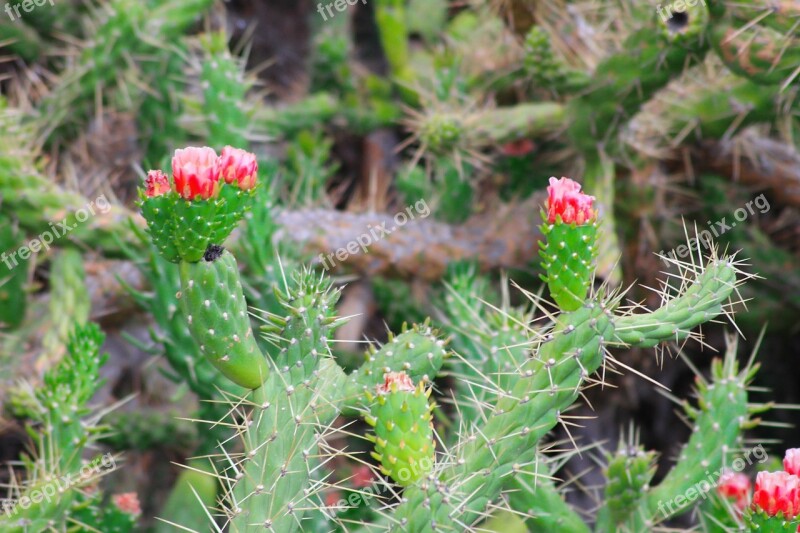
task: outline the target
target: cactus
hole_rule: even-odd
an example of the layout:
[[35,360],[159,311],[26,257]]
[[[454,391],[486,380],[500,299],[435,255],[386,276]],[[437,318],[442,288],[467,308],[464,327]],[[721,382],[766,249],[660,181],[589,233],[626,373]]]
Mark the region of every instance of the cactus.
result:
[[[602,365],[617,363],[607,352],[614,345],[652,346],[662,341],[686,338],[690,329],[728,310],[726,303],[740,281],[734,261],[713,257],[705,267],[686,267],[686,281],[671,295],[666,288],[663,308],[647,313],[616,312],[622,296],[591,290],[598,215],[578,185],[566,179],[552,180],[545,218],[547,243],[543,247],[551,293],[561,309],[552,322],[526,338],[524,326],[530,319],[524,310],[484,313],[474,297],[451,308],[456,316],[473,313],[486,319],[486,333],[468,337],[454,329],[459,346],[467,347],[467,386],[460,391],[461,404],[472,394],[477,417],[459,432],[457,443],[436,457],[427,382],[437,375],[445,357],[444,342],[426,325],[409,329],[379,349],[371,349],[364,364],[347,377],[333,360],[327,342],[332,330],[342,322],[332,316],[337,293],[312,272],[301,272],[275,291],[281,309],[267,314],[262,329],[272,346],[264,356],[253,338],[235,259],[218,244],[208,246],[202,259],[179,258],[182,283],[181,300],[190,330],[223,375],[251,391],[235,402],[248,408],[245,423],[235,422],[244,444],[242,455],[224,453],[225,511],[232,530],[295,530],[321,522],[316,471],[326,429],[338,414],[353,414],[366,399],[364,410],[382,472],[405,488],[402,502],[392,509],[389,530],[418,531],[472,527],[508,489],[542,496],[563,512],[557,516],[532,510],[530,520],[548,525],[578,523],[550,484],[531,490],[516,479],[540,459],[537,444],[562,419],[562,414],[577,398],[583,385]],[[651,524],[658,520],[653,505],[665,494],[674,494],[696,477],[698,466],[684,458],[658,488],[646,491],[652,467],[648,455],[629,457],[624,454],[610,462],[609,511],[599,519],[612,524]],[[703,411],[696,412],[700,444],[690,440],[689,446],[714,446],[718,441],[707,437],[713,420],[726,421],[722,439],[733,447],[748,416],[745,387],[754,369],[738,374],[732,361],[714,368],[715,383],[725,380],[725,386],[700,386]],[[181,167],[192,159],[176,157],[173,181],[152,174],[142,198],[201,205],[218,194],[220,175],[199,176],[182,188]],[[635,471],[631,478],[619,478],[626,464]],[[215,217],[193,221],[198,231]],[[234,172],[255,183],[254,173]],[[212,222],[205,233],[206,240],[216,232]],[[723,400],[736,389],[737,402]],[[492,357],[481,354],[492,345]],[[245,164],[242,155],[233,164]],[[148,216],[152,227],[159,220]]]
[[[76,328],[69,337],[65,358],[45,374],[42,385],[35,388],[29,383],[24,383],[18,387],[12,399],[13,410],[43,426],[37,431],[30,427],[29,431],[36,444],[35,456],[26,459],[27,481],[15,489],[14,495],[20,504],[0,515],[0,528],[11,533],[23,533],[27,531],[65,530],[69,511],[74,506],[80,507],[81,503],[76,491],[82,485],[96,480],[82,475],[83,467],[89,466],[89,474],[101,466],[99,458],[87,464],[82,457],[83,452],[97,440],[104,429],[98,425],[98,415],[88,403],[103,383],[98,371],[108,357],[99,353],[104,336],[96,324],[90,323]],[[72,485],[63,488],[58,481],[72,479]],[[106,465],[105,455],[101,465],[109,471],[116,462]],[[33,501],[33,505],[22,505],[22,497]]]

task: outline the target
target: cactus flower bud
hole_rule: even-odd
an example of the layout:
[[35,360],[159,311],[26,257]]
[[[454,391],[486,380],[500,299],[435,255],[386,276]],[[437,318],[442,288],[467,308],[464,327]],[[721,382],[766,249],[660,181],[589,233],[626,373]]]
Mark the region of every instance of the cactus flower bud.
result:
[[568,178],[563,177],[559,180],[551,176],[549,181],[547,206],[548,210],[548,223],[555,223],[559,217],[564,223],[582,225],[595,219],[596,214],[592,207],[594,197],[580,192],[581,188],[580,184]]
[[163,195],[170,191],[170,185],[167,176],[160,170],[150,170],[146,178],[145,185],[146,189],[145,193],[147,197],[155,197]]
[[754,507],[762,509],[768,516],[776,516],[780,513],[786,519],[792,519],[800,513],[800,478],[787,472],[759,472],[756,479],[753,501]]
[[141,509],[138,497],[135,492],[116,494],[113,497],[114,504],[123,512],[133,515],[137,515],[141,514]]
[[248,190],[254,188],[257,182],[257,173],[258,167],[256,158],[254,154],[241,149],[234,148],[230,146],[225,146],[222,151],[219,160],[220,162],[221,174],[226,183],[231,184],[236,184],[241,190]]
[[793,448],[787,450],[783,462],[784,470],[788,473],[793,475],[800,476],[800,448]]
[[751,486],[750,480],[746,474],[727,471],[721,475],[719,480],[717,489],[720,495],[725,498],[734,500],[734,505],[738,510],[742,511],[747,507]]
[[376,389],[379,394],[387,394],[398,391],[404,391],[413,392],[415,388],[414,384],[410,377],[404,372],[389,372],[384,375],[384,383],[376,386]]
[[180,196],[188,200],[202,199],[206,200],[217,196],[220,189],[220,162],[215,151],[207,147],[190,147],[176,150],[172,162],[173,177],[176,191]]

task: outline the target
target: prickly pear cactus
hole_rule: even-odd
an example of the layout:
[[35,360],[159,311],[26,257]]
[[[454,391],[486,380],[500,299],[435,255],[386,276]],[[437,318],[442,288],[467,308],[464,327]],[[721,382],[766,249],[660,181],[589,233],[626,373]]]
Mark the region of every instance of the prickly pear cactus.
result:
[[[434,437],[432,385],[447,358],[447,341],[427,323],[406,329],[379,348],[369,348],[364,364],[348,376],[332,356],[329,345],[330,333],[343,322],[333,315],[337,295],[324,278],[305,270],[275,289],[277,311],[267,313],[261,331],[272,348],[267,355],[258,350],[249,321],[234,255],[222,248],[218,211],[203,211],[205,219],[193,220],[192,250],[180,243],[182,218],[173,216],[163,225],[163,212],[152,208],[148,215],[153,241],[172,243],[181,276],[180,299],[190,332],[215,368],[235,384],[251,390],[234,401],[247,412],[229,424],[242,438],[243,454],[225,453],[219,468],[225,514],[232,531],[294,531],[335,527],[343,514],[331,514],[321,498],[324,454],[347,455],[346,451],[331,452],[326,438],[337,416],[361,413],[374,431],[367,436],[386,481],[403,488],[402,501],[383,510],[388,531],[421,532],[478,528],[491,508],[521,509],[530,527],[584,531],[588,529],[551,482],[528,483],[533,468],[551,469],[541,450],[542,439],[566,418],[564,414],[599,369],[619,364],[608,351],[615,345],[650,346],[691,336],[691,329],[730,309],[730,297],[742,279],[734,261],[712,255],[707,265],[685,267],[681,285],[665,289],[662,308],[648,313],[619,312],[622,295],[592,288],[599,220],[592,197],[581,192],[578,184],[565,178],[551,181],[545,218],[543,255],[549,289],[560,310],[549,324],[532,326],[532,310],[507,305],[491,310],[478,293],[470,294],[472,277],[457,278],[447,302],[453,344],[465,354],[453,359],[449,375],[461,381],[453,400],[471,419],[445,438]],[[698,381],[699,408],[685,406],[696,427],[687,449],[703,449],[702,455],[684,454],[659,486],[650,488],[654,456],[631,444],[609,458],[607,502],[595,521],[609,530],[643,531],[684,510],[660,511],[659,503],[694,483],[706,460],[715,468],[724,466],[750,420],[746,387],[755,369],[737,370],[734,351],[727,352],[725,362],[715,364],[711,383]],[[237,207],[223,223],[227,232],[246,207],[222,195],[246,192],[256,183],[247,158],[240,154],[215,172],[208,153],[190,150],[175,157],[172,181],[152,174],[143,201],[194,203],[225,198],[220,207]],[[481,326],[463,330],[468,321],[479,321]],[[445,443],[444,450],[437,450],[435,441]]]

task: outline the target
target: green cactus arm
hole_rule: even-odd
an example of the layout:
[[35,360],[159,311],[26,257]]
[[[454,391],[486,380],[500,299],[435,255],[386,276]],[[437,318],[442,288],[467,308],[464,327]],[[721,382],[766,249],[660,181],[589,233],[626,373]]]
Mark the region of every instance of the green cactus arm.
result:
[[24,236],[17,226],[11,222],[11,218],[4,214],[0,214],[0,330],[15,329],[23,323],[26,314],[27,304],[27,296],[26,289],[28,274],[28,260],[16,258],[16,252],[25,243]]
[[208,514],[217,502],[218,483],[215,475],[209,465],[208,460],[202,459],[196,459],[189,462],[184,470],[180,473],[158,518],[159,522],[154,527],[154,533],[170,533],[175,531],[174,523],[182,527],[200,531],[208,526]]
[[181,303],[190,331],[199,344],[200,350],[218,370],[237,385],[255,390],[266,380],[269,370],[267,362],[255,340],[240,280],[239,270],[233,255],[226,251],[218,251],[218,256],[206,254],[207,259],[197,263],[181,262],[179,266],[181,281]]
[[244,454],[231,468],[228,477],[234,481],[228,492],[229,506],[227,510],[232,531],[263,531],[268,525],[276,531],[289,532],[301,529],[306,510],[313,507],[304,491],[307,486],[321,431],[317,406],[329,406],[333,401],[323,395],[331,392],[328,385],[320,382],[320,370],[325,368],[322,363],[331,358],[327,340],[338,323],[332,316],[339,291],[330,291],[327,281],[310,272],[304,272],[297,278],[287,294],[278,293],[286,314],[284,318],[273,316],[270,320],[278,333],[274,340],[279,344],[279,351],[273,358],[273,366],[264,385],[254,391],[245,401],[253,407],[250,421],[243,430]]
[[383,380],[384,373],[405,371],[413,381],[433,380],[441,368],[447,356],[446,341],[439,338],[439,333],[427,323],[406,328],[397,336],[390,334],[389,340],[380,349],[370,348],[366,354],[366,361],[356,370],[349,375],[343,395],[342,408],[346,414],[355,414],[360,407],[364,392],[371,389]]
[[[710,490],[722,468],[730,466],[738,451],[743,449],[743,431],[756,423],[750,419],[755,409],[748,404],[748,386],[757,370],[757,365],[747,366],[740,371],[736,359],[736,338],[729,338],[727,351],[723,359],[716,359],[712,365],[711,378],[709,382],[698,376],[697,381],[698,406],[694,408],[685,402],[684,408],[693,426],[691,437],[683,448],[675,465],[662,481],[648,492],[645,500],[637,512],[638,525],[643,524],[652,525],[671,516],[690,510],[696,500],[704,494],[703,490]],[[684,496],[682,502],[677,501],[678,494]],[[747,460],[753,462],[748,451]]]
[[84,325],[88,321],[91,305],[91,300],[86,287],[83,260],[81,253],[73,249],[65,249],[60,251],[53,261],[50,272],[50,297],[49,308],[52,324],[43,337],[42,342],[44,352],[42,356],[56,362],[60,358],[62,347],[67,344],[71,331],[75,326]]
[[695,327],[712,319],[723,311],[724,305],[735,289],[737,281],[736,275],[737,271],[730,259],[714,259],[697,278],[676,297],[669,300],[657,310],[649,313],[627,315],[615,319],[615,338],[624,344],[642,347],[653,347],[663,341],[673,340],[678,341],[686,338]]
[[608,461],[605,471],[606,482],[604,503],[599,510],[595,524],[595,530],[599,532],[617,531],[630,526],[629,522],[631,517],[640,505],[649,488],[649,484],[656,471],[655,454],[651,452],[646,452],[638,445],[633,443],[629,444],[621,442],[617,451],[613,454],[609,454]]

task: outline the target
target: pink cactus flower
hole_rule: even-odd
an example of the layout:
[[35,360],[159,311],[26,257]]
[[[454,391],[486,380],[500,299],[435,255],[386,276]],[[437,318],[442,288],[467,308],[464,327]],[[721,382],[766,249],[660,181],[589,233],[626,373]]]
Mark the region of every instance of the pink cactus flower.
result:
[[793,518],[800,513],[800,477],[782,471],[780,472],[759,472],[756,479],[755,490],[753,501],[754,506],[761,509],[771,516],[776,516],[780,513],[786,518]]
[[719,480],[717,489],[721,496],[734,500],[734,505],[739,511],[743,511],[747,507],[751,488],[751,483],[749,477],[742,473],[736,473],[729,471],[723,473]]
[[393,390],[404,391],[414,391],[415,387],[413,382],[409,376],[404,372],[389,372],[384,375],[384,384],[377,385],[377,392],[380,394],[387,394]]
[[141,509],[138,496],[135,492],[116,494],[112,498],[115,505],[123,512],[133,515],[137,515],[141,514]]
[[787,473],[795,475],[800,477],[800,448],[791,448],[786,451],[785,456],[783,462],[784,469]]
[[147,197],[155,197],[163,195],[170,191],[170,185],[167,176],[160,170],[150,170],[147,175],[145,182],[146,191],[145,192]]
[[218,158],[216,153],[213,149],[206,147],[190,147],[176,150],[172,162],[173,177],[176,191],[180,196],[188,200],[203,199],[209,199],[217,196],[221,185],[219,181],[221,172]]
[[549,181],[548,192],[548,223],[555,223],[559,216],[564,223],[582,225],[596,219],[596,213],[592,208],[594,197],[580,192],[581,188],[580,184],[568,178],[563,177],[559,180],[551,176]]
[[241,149],[234,148],[230,146],[225,146],[222,151],[219,159],[222,176],[226,183],[231,184],[236,184],[241,190],[248,190],[254,188],[257,182],[257,173],[258,167],[256,158],[254,154]]

